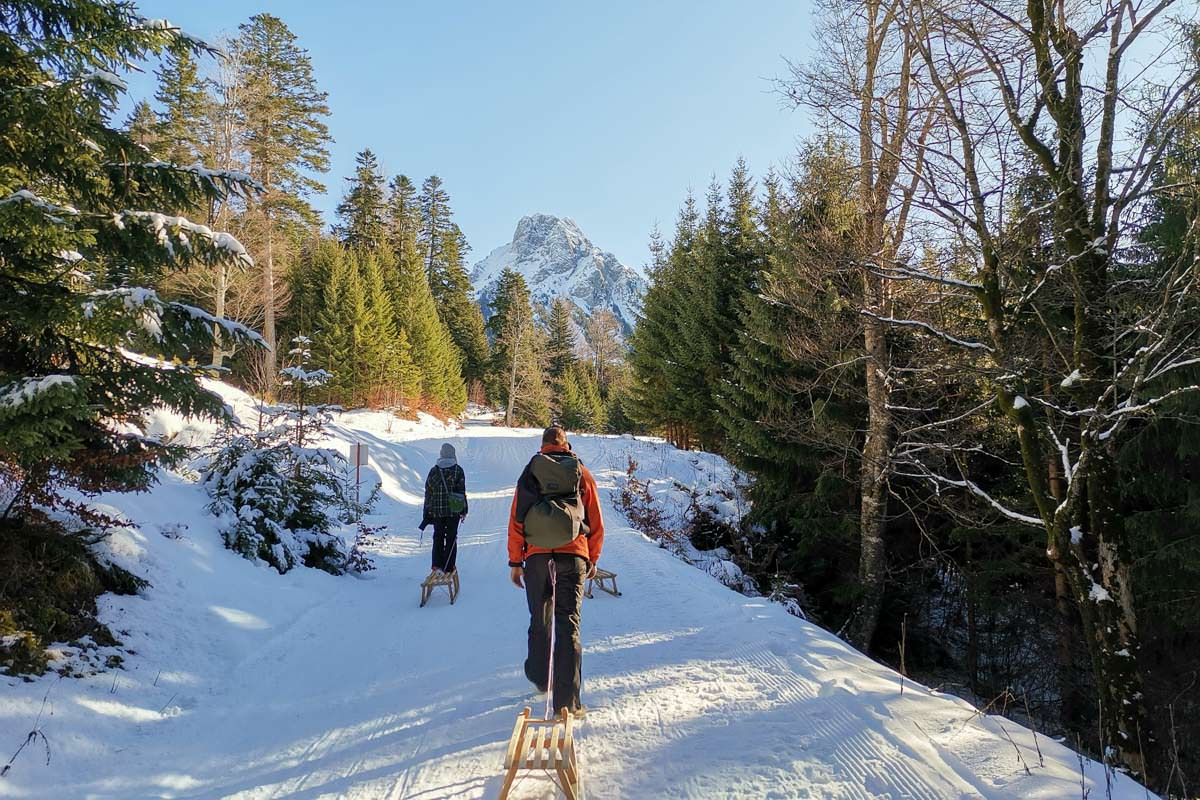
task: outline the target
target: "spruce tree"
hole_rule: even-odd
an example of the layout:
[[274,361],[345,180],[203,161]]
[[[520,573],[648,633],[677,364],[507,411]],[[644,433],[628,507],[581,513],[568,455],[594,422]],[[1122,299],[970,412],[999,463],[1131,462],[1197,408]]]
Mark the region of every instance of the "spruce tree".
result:
[[493,315],[488,322],[488,329],[493,341],[492,369],[489,378],[491,396],[500,400],[506,406],[505,423],[511,426],[517,421],[538,425],[545,424],[550,418],[550,397],[543,366],[545,347],[542,334],[534,320],[529,291],[522,275],[507,268],[501,275],[492,307]]
[[421,217],[416,188],[406,175],[397,175],[390,181],[385,218],[387,242],[400,260],[419,264],[418,238]]
[[355,388],[356,333],[357,313],[362,304],[360,283],[353,255],[337,244],[324,251],[326,276],[322,292],[320,311],[316,314],[312,340],[312,349],[317,362],[328,365],[332,377],[322,386],[328,400],[345,404],[351,403]]
[[157,155],[159,142],[158,129],[158,119],[149,102],[144,99],[135,104],[134,108],[126,120],[124,128],[131,141],[137,146],[142,154]]
[[163,144],[162,158],[178,164],[189,165],[202,161],[204,130],[209,119],[209,95],[199,73],[198,63],[188,48],[176,47],[169,52],[156,73],[157,83],[155,98],[162,108],[156,128],[157,139]]
[[383,245],[387,239],[388,211],[384,190],[384,182],[377,159],[373,152],[368,148],[357,154],[355,176],[346,179],[350,187],[336,210],[339,220],[333,231],[347,246],[368,250],[373,250]]
[[437,271],[438,278],[431,285],[440,312],[462,357],[463,378],[470,383],[482,382],[488,369],[490,354],[481,308],[471,299],[472,290],[465,266],[465,258],[469,248],[464,235],[456,224],[452,224],[445,241]]
[[640,423],[652,429],[664,431],[673,442],[682,447],[690,447],[694,440],[694,417],[690,412],[690,393],[702,390],[700,374],[688,346],[685,319],[694,304],[691,280],[694,272],[699,236],[699,215],[693,195],[689,194],[679,215],[670,247],[653,247],[655,260],[650,269],[651,283],[644,298],[643,309],[631,337],[629,361],[633,371],[631,412]]
[[317,88],[310,57],[281,19],[269,14],[257,14],[241,25],[233,45],[240,102],[238,117],[251,175],[265,190],[255,207],[260,221],[261,253],[258,262],[261,269],[263,333],[272,354],[258,369],[258,380],[268,390],[275,381],[276,306],[279,293],[277,262],[283,260],[289,235],[297,235],[299,230],[319,224],[319,214],[306,199],[326,189],[312,174],[328,171],[330,134],[323,118],[329,115],[326,93]]
[[55,510],[68,509],[94,524],[102,517],[59,492],[64,487],[87,495],[98,491],[146,489],[155,479],[154,467],[180,454],[178,449],[144,435],[150,410],[163,407],[180,414],[227,420],[229,413],[220,397],[202,387],[215,324],[243,343],[258,337],[190,306],[163,301],[151,287],[171,270],[220,262],[249,263],[245,249],[233,238],[161,212],[250,190],[241,179],[222,173],[180,169],[160,163],[109,122],[126,87],[115,73],[173,46],[209,56],[208,47],[170,27],[143,19],[129,5],[83,0],[68,4],[31,0],[10,4],[0,22],[0,160],[0,278],[8,289],[0,295],[0,479],[14,490],[2,515],[8,526],[39,521],[59,528]]
[[404,397],[413,397],[419,380],[419,374],[412,360],[411,347],[402,331],[397,330],[390,295],[385,284],[381,259],[371,252],[360,252],[359,259],[365,306],[363,320],[360,331],[359,366],[365,401],[372,405],[395,405]]
[[417,239],[420,249],[420,254],[430,286],[436,299],[441,296],[441,288],[438,284],[442,276],[441,264],[447,239],[450,234],[452,222],[448,195],[439,176],[433,174],[423,182],[418,199],[420,225]]
[[386,274],[390,272],[395,275],[392,301],[399,329],[405,333],[412,349],[412,360],[421,372],[420,395],[424,404],[431,409],[447,413],[459,413],[466,405],[466,388],[462,378],[460,356],[448,329],[441,319],[420,261],[398,257],[386,249],[379,253]]
[[553,382],[561,381],[569,369],[577,362],[576,349],[576,337],[571,317],[571,304],[560,296],[551,303],[547,325],[547,369],[549,378]]

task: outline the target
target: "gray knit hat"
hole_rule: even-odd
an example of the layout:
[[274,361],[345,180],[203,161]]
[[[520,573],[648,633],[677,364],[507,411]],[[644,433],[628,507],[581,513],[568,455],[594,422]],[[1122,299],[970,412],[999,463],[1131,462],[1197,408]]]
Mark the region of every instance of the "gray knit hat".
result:
[[448,442],[441,445],[440,454],[440,458],[447,459],[456,459],[456,452],[454,446]]

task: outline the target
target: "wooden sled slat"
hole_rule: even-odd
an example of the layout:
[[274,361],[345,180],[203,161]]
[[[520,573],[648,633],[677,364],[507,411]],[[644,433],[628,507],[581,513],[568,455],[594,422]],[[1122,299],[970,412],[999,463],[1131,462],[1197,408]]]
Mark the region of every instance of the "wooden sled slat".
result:
[[459,576],[457,570],[452,573],[432,572],[421,582],[421,596],[420,607],[426,605],[436,587],[443,586],[447,589],[451,605],[455,603],[460,590]]
[[580,782],[573,738],[573,718],[564,708],[559,717],[548,720],[530,718],[530,710],[527,706],[517,718],[508,746],[504,762],[506,772],[499,796],[499,800],[506,800],[519,771],[544,771],[557,778],[559,786],[569,800],[580,800]]

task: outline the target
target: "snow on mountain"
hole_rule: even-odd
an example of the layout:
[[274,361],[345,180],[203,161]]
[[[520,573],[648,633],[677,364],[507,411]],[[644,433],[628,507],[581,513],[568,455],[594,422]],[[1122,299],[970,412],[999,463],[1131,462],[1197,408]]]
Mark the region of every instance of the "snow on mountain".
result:
[[470,276],[478,301],[486,316],[490,316],[490,308],[501,273],[507,268],[515,269],[525,278],[535,302],[547,307],[555,297],[565,297],[586,315],[604,307],[613,312],[627,331],[632,330],[646,285],[640,275],[622,263],[613,254],[601,250],[591,242],[572,219],[543,214],[524,216],[518,223],[511,242],[497,248],[475,265]]

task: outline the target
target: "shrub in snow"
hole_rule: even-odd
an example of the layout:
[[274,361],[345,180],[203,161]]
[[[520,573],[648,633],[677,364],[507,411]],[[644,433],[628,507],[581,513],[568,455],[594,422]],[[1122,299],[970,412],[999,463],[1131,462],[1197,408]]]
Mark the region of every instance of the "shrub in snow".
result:
[[369,561],[357,545],[347,545],[342,528],[358,521],[374,502],[376,493],[360,503],[347,476],[346,460],[333,449],[307,446],[330,419],[329,407],[304,403],[307,394],[330,378],[328,371],[308,369],[307,339],[298,336],[291,354],[298,363],[283,370],[283,387],[296,398],[292,405],[259,407],[268,426],[254,434],[230,432],[223,438],[202,477],[213,500],[210,509],[219,516],[222,535],[227,546],[251,560],[264,561],[283,574],[299,564],[337,574],[347,571],[364,571]]

